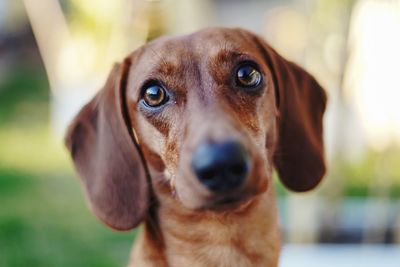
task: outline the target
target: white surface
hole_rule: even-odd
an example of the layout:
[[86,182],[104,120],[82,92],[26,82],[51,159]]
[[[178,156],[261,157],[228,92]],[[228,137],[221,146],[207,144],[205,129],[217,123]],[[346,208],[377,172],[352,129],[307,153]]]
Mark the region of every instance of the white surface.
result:
[[400,246],[368,245],[317,245],[313,246],[287,245],[283,248],[279,267],[400,267]]

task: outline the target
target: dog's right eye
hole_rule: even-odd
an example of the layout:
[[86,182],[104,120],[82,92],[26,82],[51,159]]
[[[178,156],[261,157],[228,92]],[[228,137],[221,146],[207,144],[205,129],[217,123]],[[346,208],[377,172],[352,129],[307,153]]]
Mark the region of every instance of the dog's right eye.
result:
[[150,107],[157,107],[162,105],[168,100],[168,96],[165,89],[162,86],[155,84],[148,86],[144,89],[142,98],[145,104]]

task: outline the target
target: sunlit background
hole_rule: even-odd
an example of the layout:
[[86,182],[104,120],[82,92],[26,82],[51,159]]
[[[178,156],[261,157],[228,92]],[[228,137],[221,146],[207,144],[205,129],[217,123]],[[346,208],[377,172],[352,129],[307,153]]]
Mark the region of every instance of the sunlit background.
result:
[[287,191],[277,181],[281,222],[284,235],[284,245],[281,267],[346,266],[379,267],[400,266],[400,0],[246,0],[59,0],[0,0],[0,266],[86,266],[122,266],[126,264],[135,233],[116,233],[102,226],[88,210],[68,156],[61,142],[64,129],[73,115],[102,85],[113,63],[144,43],[161,35],[186,33],[212,25],[239,26],[259,33],[285,57],[298,63],[315,75],[328,92],[329,104],[325,120],[325,135],[329,172],[321,187],[315,192],[304,194],[294,194]]

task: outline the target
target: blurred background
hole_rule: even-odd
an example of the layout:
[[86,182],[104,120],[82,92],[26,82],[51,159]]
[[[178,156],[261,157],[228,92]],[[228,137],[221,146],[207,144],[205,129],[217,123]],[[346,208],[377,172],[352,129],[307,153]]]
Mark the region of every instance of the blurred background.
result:
[[259,33],[283,55],[301,65],[314,75],[326,89],[329,95],[329,104],[325,119],[325,136],[329,172],[321,187],[312,193],[294,194],[287,191],[277,181],[281,222],[284,233],[284,248],[280,267],[351,266],[375,267],[400,266],[400,81],[400,0],[247,0],[60,0],[22,1],[0,0],[0,266],[86,266],[125,266],[136,231],[125,233],[114,232],[101,225],[88,210],[69,158],[62,144],[62,136],[67,123],[77,111],[102,85],[113,63],[142,44],[161,35],[188,33],[204,27],[216,25],[242,27]]

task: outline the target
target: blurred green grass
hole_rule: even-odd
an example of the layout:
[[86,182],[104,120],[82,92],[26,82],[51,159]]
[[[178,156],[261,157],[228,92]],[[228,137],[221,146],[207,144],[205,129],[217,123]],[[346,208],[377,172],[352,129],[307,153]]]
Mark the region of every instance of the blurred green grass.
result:
[[71,177],[54,174],[49,176],[32,174],[2,169],[0,175],[0,266],[122,266],[126,263],[134,233],[116,233],[107,229],[96,220],[87,210],[76,182]]
[[28,64],[12,66],[5,80],[0,83],[0,267],[39,266],[86,266],[124,266],[128,261],[129,252],[136,232],[122,233],[115,232],[105,227],[88,211],[78,182],[73,173],[70,161],[61,142],[53,137],[49,124],[49,92],[44,71],[33,67]]

